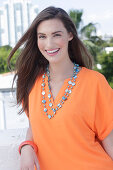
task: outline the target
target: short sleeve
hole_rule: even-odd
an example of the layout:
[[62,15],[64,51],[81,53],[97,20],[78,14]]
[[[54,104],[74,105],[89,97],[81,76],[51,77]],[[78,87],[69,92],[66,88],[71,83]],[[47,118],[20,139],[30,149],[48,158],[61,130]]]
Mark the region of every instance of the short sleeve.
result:
[[111,132],[113,128],[113,90],[109,85],[107,81],[103,75],[101,74],[99,74],[97,85],[96,103],[95,110],[95,125],[94,123],[96,133],[98,138],[101,140],[102,140],[109,135],[110,131]]

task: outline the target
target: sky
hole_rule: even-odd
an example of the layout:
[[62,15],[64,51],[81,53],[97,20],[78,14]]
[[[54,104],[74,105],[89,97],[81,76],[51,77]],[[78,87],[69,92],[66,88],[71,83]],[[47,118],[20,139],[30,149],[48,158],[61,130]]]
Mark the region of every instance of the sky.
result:
[[[89,23],[89,22],[96,23],[97,23],[97,34],[99,35],[103,34],[102,35],[108,34],[106,35],[112,35],[113,37],[113,0],[31,0],[32,4],[37,5],[38,5],[39,9],[39,12],[45,8],[52,5],[57,7],[61,7],[62,8],[68,12],[71,9],[75,9],[79,10],[82,9],[83,11],[83,18],[82,16],[83,21],[83,25],[85,25]],[[2,6],[2,5],[5,0],[0,0],[0,6]]]
[[113,35],[113,0],[32,0],[32,3],[39,6],[39,11],[40,11],[49,6],[54,5],[52,6],[60,7],[67,11],[67,12],[71,9],[82,9],[83,11],[83,19],[84,25],[88,24],[89,22],[98,23],[97,26],[97,30],[98,35],[105,35],[105,34],[109,35]]

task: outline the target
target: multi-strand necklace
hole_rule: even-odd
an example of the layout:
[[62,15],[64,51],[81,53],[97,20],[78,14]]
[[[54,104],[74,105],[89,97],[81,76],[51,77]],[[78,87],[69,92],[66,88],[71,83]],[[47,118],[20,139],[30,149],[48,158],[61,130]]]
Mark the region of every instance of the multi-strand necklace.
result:
[[[51,102],[52,95],[50,83],[50,74],[49,67],[47,67],[46,73],[43,74],[42,77],[43,78],[41,86],[42,86],[42,98],[43,108],[44,108],[43,110],[45,114],[49,119],[53,118],[57,111],[61,108],[62,108],[62,107],[65,102],[69,97],[72,92],[73,87],[75,86],[75,82],[77,77],[78,72],[80,71],[79,66],[79,65],[74,63],[73,71],[73,75],[72,76],[69,80],[63,96],[62,97],[60,101],[57,105],[57,107],[54,107],[52,101]],[[47,101],[46,103],[45,96],[46,95],[45,88],[46,85],[45,80],[46,76],[48,77],[48,81],[49,93],[47,96],[49,100],[49,106],[51,111],[52,109],[53,114],[49,114],[48,112],[50,111],[46,108]]]

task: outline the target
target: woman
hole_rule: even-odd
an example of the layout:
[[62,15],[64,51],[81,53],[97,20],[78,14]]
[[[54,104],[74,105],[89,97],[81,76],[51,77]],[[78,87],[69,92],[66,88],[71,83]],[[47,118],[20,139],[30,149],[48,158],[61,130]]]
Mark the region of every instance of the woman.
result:
[[113,90],[111,89],[103,75],[95,71],[91,70],[92,66],[92,60],[90,55],[78,37],[75,26],[66,12],[62,8],[49,7],[40,12],[39,14],[35,19],[27,31],[20,40],[12,51],[9,57],[9,62],[17,49],[24,43],[24,47],[16,63],[17,91],[17,104],[23,104],[23,111],[25,111],[28,117],[30,125],[27,132],[26,141],[21,144],[19,148],[21,155],[21,170],[33,170],[35,165],[37,170],[76,170],[112,170],[113,168]]

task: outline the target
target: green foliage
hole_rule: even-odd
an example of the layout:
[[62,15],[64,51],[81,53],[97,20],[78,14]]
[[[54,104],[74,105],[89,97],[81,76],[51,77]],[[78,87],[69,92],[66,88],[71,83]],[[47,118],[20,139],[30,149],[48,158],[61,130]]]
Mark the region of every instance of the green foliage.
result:
[[[8,57],[12,49],[11,47],[7,45],[8,46],[4,46],[0,47],[0,73],[8,72],[9,70],[7,62]],[[11,61],[11,67],[13,71],[15,66],[17,56],[19,55],[19,49],[14,55]]]
[[[72,19],[72,20],[76,26],[78,32],[84,44],[88,50],[94,58],[94,69],[100,72],[105,75],[105,76],[107,80],[113,89],[113,53],[107,54],[106,53],[104,49],[106,48],[104,47],[113,47],[113,37],[109,40],[106,41],[102,39],[103,38],[96,35],[97,30],[96,25],[98,24],[91,23],[87,24],[87,25],[83,26],[83,20],[82,22],[83,11],[81,10],[71,10],[70,9],[69,14]],[[96,67],[98,63],[101,64],[102,68],[101,70]],[[80,27],[82,28],[79,27],[82,26],[84,27]]]
[[96,45],[96,44],[89,40],[83,40],[84,45],[85,45],[92,56],[93,56],[95,64],[97,63],[97,55],[100,51],[101,50],[101,46]]
[[88,50],[94,58],[95,64],[97,61],[97,53],[102,49],[100,45],[97,45],[101,42],[101,38],[97,36],[96,35],[96,24],[90,23],[86,25],[85,26],[80,28],[80,26],[83,24],[80,24],[84,21],[82,21],[83,11],[81,10],[71,10],[70,9],[69,14],[72,20],[76,26],[78,33],[79,31],[80,36],[83,41],[84,44]]
[[96,34],[96,24],[90,23],[88,24],[81,29],[81,32],[82,36],[83,36],[90,39],[92,36]]
[[69,15],[71,18],[76,27],[76,28],[79,33],[80,26],[82,22],[82,20],[83,10],[75,10],[73,9],[69,11]]
[[96,70],[100,72],[104,75],[111,86],[113,89],[113,52],[111,52],[108,54],[107,55],[104,51],[101,55],[98,55],[98,61],[102,68],[100,70],[96,68]]
[[112,37],[109,42],[110,45],[113,46],[113,37]]

